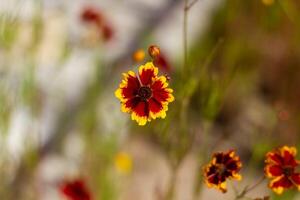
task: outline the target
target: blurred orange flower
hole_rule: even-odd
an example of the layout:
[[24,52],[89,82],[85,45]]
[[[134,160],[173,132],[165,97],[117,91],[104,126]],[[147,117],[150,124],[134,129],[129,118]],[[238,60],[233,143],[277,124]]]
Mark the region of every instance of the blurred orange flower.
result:
[[214,187],[220,190],[224,193],[227,191],[226,183],[226,179],[230,178],[238,180],[241,180],[241,175],[237,172],[239,172],[242,166],[242,164],[239,157],[235,155],[235,151],[231,150],[227,151],[229,152],[219,152],[214,154],[212,158],[211,162],[204,167],[204,178],[207,186],[210,187]]
[[285,189],[289,189],[294,187],[298,188],[299,191],[300,189],[300,173],[296,172],[296,168],[299,166],[299,162],[296,158],[297,151],[295,147],[293,147],[283,146],[283,147],[275,149],[274,150],[267,153],[265,163],[266,163],[265,168],[265,173],[268,178],[272,179],[269,184],[269,186],[274,192],[278,194],[282,194]]
[[140,65],[138,76],[132,71],[123,74],[124,78],[118,88],[115,92],[115,96],[121,101],[121,110],[127,113],[131,113],[131,118],[136,121],[140,125],[145,125],[147,122],[157,118],[166,118],[166,112],[168,109],[168,104],[174,100],[174,96],[172,94],[173,90],[168,87],[168,82],[165,76],[158,76],[158,68],[154,66],[152,62],[149,62],[144,65]]
[[140,62],[144,60],[145,58],[145,53],[143,49],[140,49],[136,51],[132,54],[134,55],[132,56],[134,61],[136,62]]

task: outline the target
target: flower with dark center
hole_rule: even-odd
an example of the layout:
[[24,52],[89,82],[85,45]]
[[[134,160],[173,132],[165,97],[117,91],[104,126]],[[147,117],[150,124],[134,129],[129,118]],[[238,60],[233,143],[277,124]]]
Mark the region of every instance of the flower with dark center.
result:
[[144,65],[140,66],[138,76],[132,71],[123,74],[124,78],[115,93],[115,95],[121,102],[121,110],[127,113],[131,113],[131,119],[137,121],[139,125],[145,125],[147,122],[157,118],[166,118],[166,112],[168,109],[168,104],[174,100],[174,96],[172,94],[173,90],[168,87],[168,82],[165,76],[158,76],[158,68],[154,66],[152,62],[149,62]]
[[280,194],[286,189],[294,188],[294,187],[300,190],[300,173],[296,172],[296,168],[298,167],[300,162],[296,159],[296,155],[297,151],[295,147],[293,147],[283,146],[267,153],[265,163],[266,163],[265,168],[265,173],[268,178],[272,179],[269,184],[269,186],[275,193]]
[[137,97],[138,95],[142,100],[147,101],[152,95],[152,89],[148,86],[141,86],[138,91]]
[[224,193],[227,191],[226,186],[226,181],[228,178],[231,179],[241,180],[241,175],[237,173],[240,171],[242,165],[239,157],[235,155],[235,151],[231,150],[227,152],[219,152],[214,154],[212,159],[211,162],[204,167],[204,178],[207,186],[210,187],[214,187],[220,190]]

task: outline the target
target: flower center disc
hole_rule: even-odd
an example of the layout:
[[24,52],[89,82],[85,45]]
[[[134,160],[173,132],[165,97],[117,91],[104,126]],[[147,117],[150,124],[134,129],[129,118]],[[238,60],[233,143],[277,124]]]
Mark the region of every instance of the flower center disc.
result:
[[294,170],[293,168],[289,167],[283,169],[283,173],[287,176],[291,176],[293,174]]
[[148,100],[152,95],[152,91],[149,87],[145,86],[143,86],[139,88],[138,92],[138,96],[142,98],[144,100]]
[[219,168],[219,172],[220,174],[224,174],[226,171],[226,166],[224,164],[220,164]]

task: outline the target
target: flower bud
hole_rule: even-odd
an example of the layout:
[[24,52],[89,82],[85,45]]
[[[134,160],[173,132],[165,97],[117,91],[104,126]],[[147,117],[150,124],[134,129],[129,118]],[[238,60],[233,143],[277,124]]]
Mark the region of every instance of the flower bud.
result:
[[160,51],[159,47],[155,45],[151,45],[150,47],[149,45],[148,52],[149,54],[153,59],[160,55]]

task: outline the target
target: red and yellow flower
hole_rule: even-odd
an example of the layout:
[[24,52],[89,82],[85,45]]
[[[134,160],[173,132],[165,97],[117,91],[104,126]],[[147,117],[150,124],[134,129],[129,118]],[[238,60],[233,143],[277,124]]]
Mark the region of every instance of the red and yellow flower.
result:
[[296,148],[294,147],[283,146],[267,153],[266,155],[265,166],[265,173],[267,177],[271,179],[269,186],[275,193],[280,194],[286,189],[290,189],[296,187],[299,191],[300,189],[300,173],[296,172],[296,168],[298,167],[300,162],[296,160],[296,156],[297,152]]
[[168,87],[168,82],[166,76],[158,76],[158,68],[154,66],[152,62],[149,62],[139,67],[139,71],[137,76],[133,71],[128,71],[127,73],[123,73],[123,79],[119,87],[115,92],[115,96],[121,101],[121,110],[127,113],[131,113],[131,118],[136,121],[140,125],[144,125],[153,119],[166,117],[166,112],[168,109],[168,104],[174,100],[174,96],[172,94],[173,90]]
[[224,193],[227,191],[226,182],[227,179],[232,179],[241,180],[241,175],[237,172],[239,172],[242,166],[239,156],[236,155],[234,150],[230,150],[226,152],[219,152],[214,154],[212,158],[211,162],[204,167],[204,178],[205,182],[208,187],[214,187],[220,190]]

